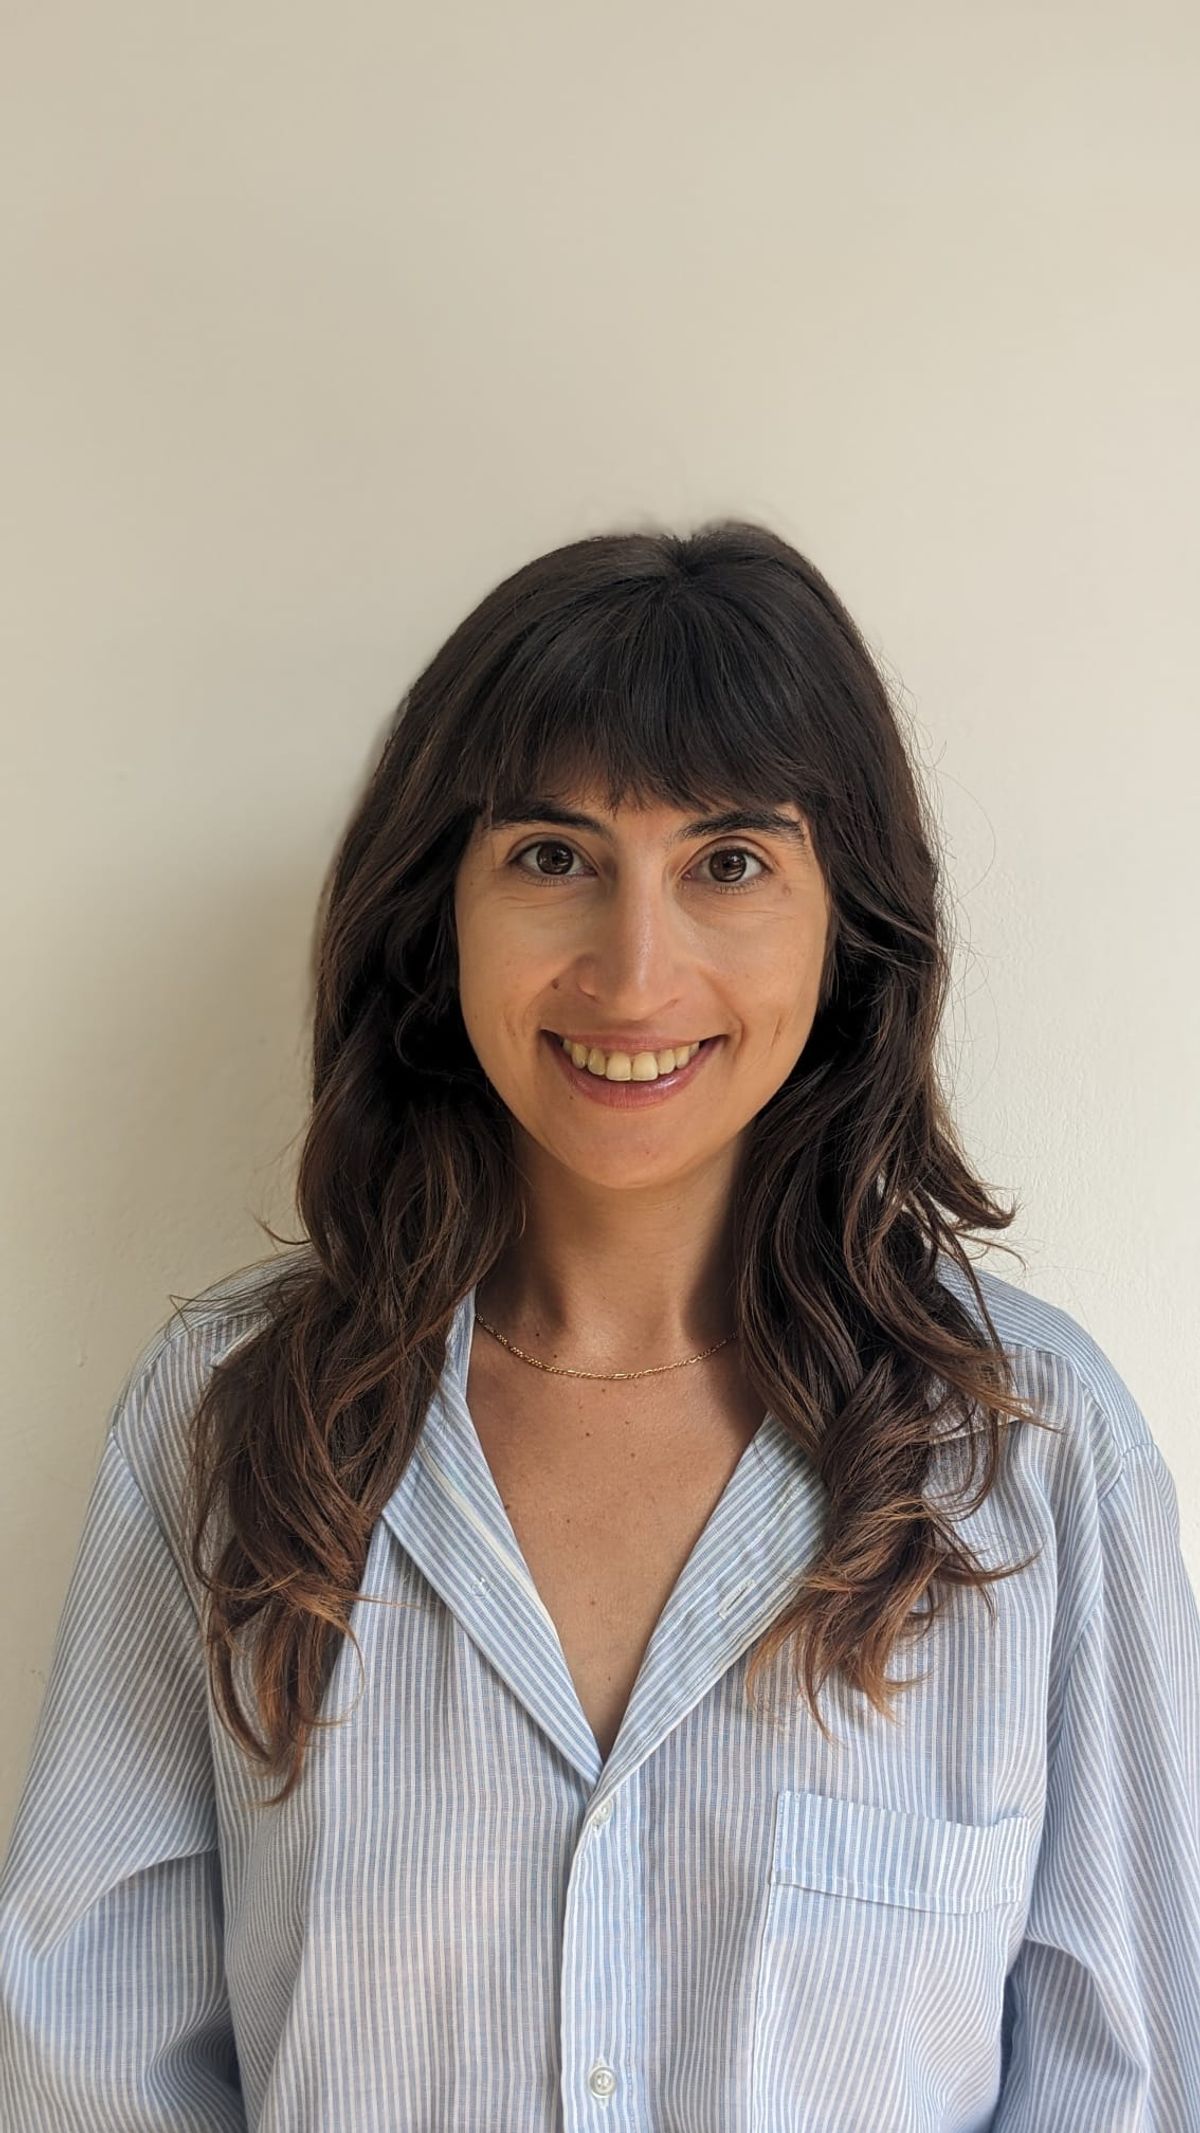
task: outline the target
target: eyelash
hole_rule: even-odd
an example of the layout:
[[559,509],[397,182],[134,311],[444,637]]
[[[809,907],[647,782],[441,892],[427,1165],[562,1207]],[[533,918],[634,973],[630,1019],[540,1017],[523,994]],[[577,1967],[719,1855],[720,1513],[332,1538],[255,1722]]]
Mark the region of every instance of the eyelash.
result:
[[[730,851],[749,857],[763,869],[763,874],[751,880],[738,883],[723,883],[713,882],[708,885],[719,893],[743,893],[760,885],[774,870],[768,863],[746,847],[726,846],[704,856],[711,859]],[[573,846],[558,838],[540,838],[524,846],[510,858],[507,864],[514,867],[530,852],[546,846],[559,846],[580,857]],[[555,886],[579,877],[545,876],[519,869],[526,879],[539,886]]]

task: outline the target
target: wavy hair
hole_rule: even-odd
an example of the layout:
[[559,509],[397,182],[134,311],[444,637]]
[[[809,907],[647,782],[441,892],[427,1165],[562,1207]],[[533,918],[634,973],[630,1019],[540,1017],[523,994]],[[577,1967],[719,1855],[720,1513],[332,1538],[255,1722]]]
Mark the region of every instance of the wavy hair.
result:
[[[319,1715],[338,1650],[359,1597],[371,1532],[409,1462],[442,1370],[453,1313],[524,1226],[510,1115],[478,1063],[460,1016],[453,906],[456,870],[475,821],[550,790],[584,788],[621,805],[802,807],[833,910],[816,1018],[794,1070],[749,1124],[732,1207],[736,1326],[745,1378],[818,1471],[826,1501],[820,1549],[749,1658],[748,1694],[784,1644],[794,1643],[797,1682],[827,1737],[818,1693],[835,1669],[885,1716],[904,1682],[885,1677],[891,1651],[929,1627],[949,1586],[985,1589],[1027,1563],[984,1569],[924,1489],[941,1437],[952,1435],[986,1452],[973,1510],[995,1484],[1008,1421],[1048,1427],[1021,1396],[961,1238],[1013,1221],[968,1167],[939,1084],[934,1051],[950,979],[950,949],[933,824],[883,678],[848,612],[819,571],[780,536],[756,523],[722,519],[689,534],[633,530],[575,540],[527,563],[490,591],[444,642],[401,700],[327,872],[313,936],[312,1098],[296,1180],[303,1249],[276,1259],[261,1323],[211,1369],[193,1419],[189,1470],[191,1565],[206,1590],[205,1635],[216,1705],[225,1726],[289,1797],[314,1728],[344,1722]],[[244,1630],[260,1733],[237,1700],[233,1662]],[[975,1296],[979,1322],[938,1278],[939,1253],[953,1256]]]

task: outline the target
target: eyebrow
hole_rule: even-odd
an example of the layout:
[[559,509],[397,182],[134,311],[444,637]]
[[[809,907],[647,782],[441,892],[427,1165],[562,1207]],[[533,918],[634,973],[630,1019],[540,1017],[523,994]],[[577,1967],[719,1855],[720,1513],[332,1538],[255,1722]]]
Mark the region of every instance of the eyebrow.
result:
[[[674,846],[701,836],[734,832],[753,832],[782,838],[800,849],[808,849],[809,841],[805,826],[790,816],[774,810],[732,810],[696,819],[678,829],[668,842]],[[542,822],[565,828],[590,831],[612,842],[612,829],[599,819],[548,800],[535,800],[501,808],[494,814],[490,825],[492,829]]]

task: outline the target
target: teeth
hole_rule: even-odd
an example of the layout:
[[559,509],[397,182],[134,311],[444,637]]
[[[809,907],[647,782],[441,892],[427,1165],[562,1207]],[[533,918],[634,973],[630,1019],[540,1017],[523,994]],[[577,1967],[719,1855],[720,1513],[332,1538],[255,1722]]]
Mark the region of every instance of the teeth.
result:
[[563,1038],[559,1040],[577,1068],[584,1068],[598,1077],[616,1081],[650,1081],[687,1063],[700,1050],[700,1042],[659,1051],[646,1051],[631,1055],[618,1051],[608,1054],[596,1047],[590,1048]]

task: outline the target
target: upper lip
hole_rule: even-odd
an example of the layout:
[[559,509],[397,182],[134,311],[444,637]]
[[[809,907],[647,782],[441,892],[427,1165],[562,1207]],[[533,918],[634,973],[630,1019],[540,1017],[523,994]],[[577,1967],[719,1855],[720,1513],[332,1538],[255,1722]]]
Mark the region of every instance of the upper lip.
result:
[[656,1052],[679,1048],[703,1040],[689,1039],[674,1036],[632,1035],[625,1033],[612,1033],[581,1035],[550,1030],[548,1033],[578,1044],[600,1049],[608,1053],[620,1051],[635,1055],[639,1052],[649,1051]]

